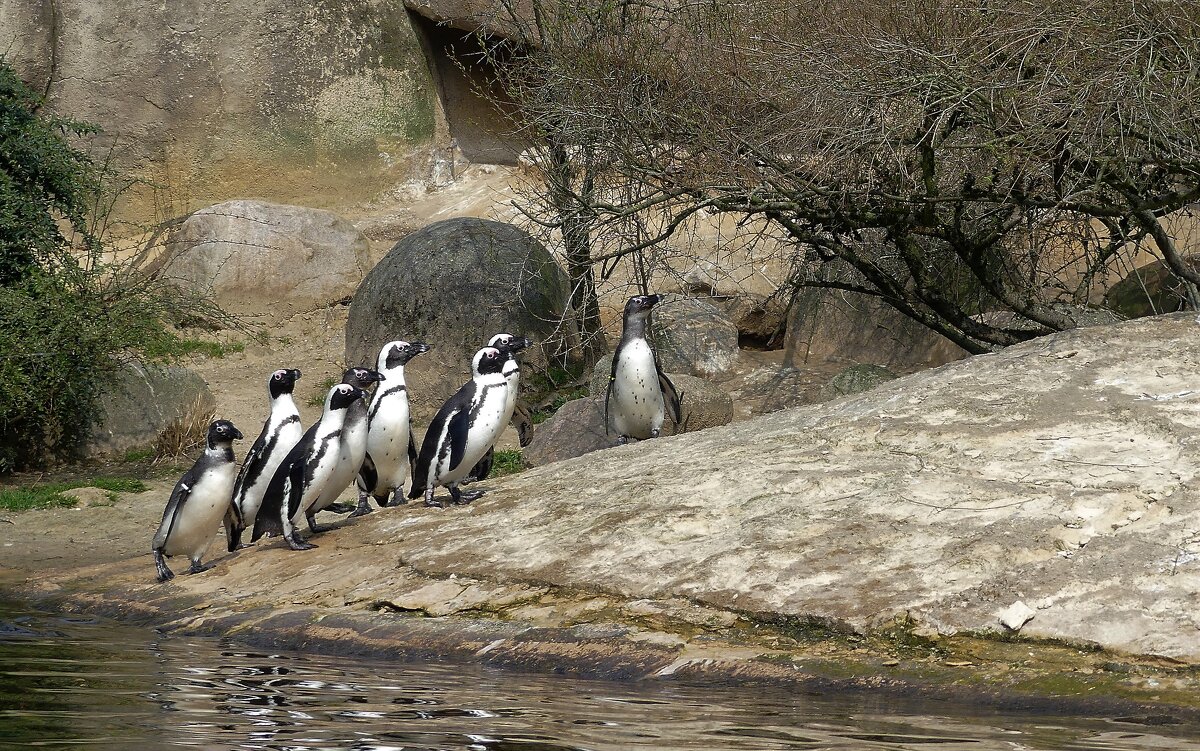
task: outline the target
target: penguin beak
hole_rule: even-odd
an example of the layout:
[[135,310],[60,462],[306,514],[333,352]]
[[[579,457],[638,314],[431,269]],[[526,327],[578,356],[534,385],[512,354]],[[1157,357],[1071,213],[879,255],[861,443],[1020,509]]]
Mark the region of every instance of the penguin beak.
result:
[[531,339],[524,337],[517,336],[504,348],[511,352],[518,352],[532,345],[533,341]]
[[234,428],[233,431],[233,438],[239,440],[244,438],[243,434],[238,429]]
[[425,343],[421,342],[415,342],[410,345],[411,349],[413,350],[414,354],[421,354],[430,351],[431,346]]
[[654,294],[645,296],[646,300],[645,307],[650,308],[659,303],[662,299],[661,295]]
[[294,380],[299,380],[301,377],[301,371],[298,369],[291,369],[291,373]]

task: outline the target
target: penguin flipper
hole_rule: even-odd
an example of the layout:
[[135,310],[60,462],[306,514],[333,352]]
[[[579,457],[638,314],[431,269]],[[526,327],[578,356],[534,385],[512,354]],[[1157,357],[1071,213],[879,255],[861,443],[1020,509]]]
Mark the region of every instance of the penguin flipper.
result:
[[195,473],[194,469],[187,472],[176,485],[163,513],[163,517],[152,543],[152,550],[162,550],[166,544],[179,512],[189,497]]
[[410,422],[409,431],[409,435],[408,456],[410,464],[410,473],[418,458],[418,451],[415,442],[415,435]]
[[678,392],[676,388],[667,375],[658,367],[658,372],[659,384],[667,407],[677,426],[681,421],[681,409],[682,393]]
[[379,480],[378,473],[375,463],[369,453],[365,454],[363,462],[359,469],[357,477],[357,485],[358,489],[365,493],[374,493]]
[[[607,382],[605,395],[604,412],[605,434],[606,436],[610,435],[610,420],[609,405],[612,395],[613,386],[615,382],[618,358],[620,354],[620,346],[613,355],[610,376]],[[656,368],[661,374],[661,369],[658,369],[656,364]]]
[[449,469],[454,470],[460,465],[464,456],[470,427],[468,409],[460,409],[450,418],[447,428],[447,437],[450,443],[450,456]]
[[[300,509],[304,494],[305,486],[306,462],[300,461],[292,464],[288,476],[288,481],[285,485],[286,499],[287,519],[293,519]],[[282,528],[282,519],[286,517],[281,516],[280,523]]]

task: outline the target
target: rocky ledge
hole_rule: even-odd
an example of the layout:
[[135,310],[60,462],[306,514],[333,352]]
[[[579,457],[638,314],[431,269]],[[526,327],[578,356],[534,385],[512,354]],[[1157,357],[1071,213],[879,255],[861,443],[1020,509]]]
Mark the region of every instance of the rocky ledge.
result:
[[1195,708],[1200,644],[1195,597],[1200,588],[1200,501],[1195,484],[1200,417],[1200,321],[1183,314],[1067,332],[885,383],[870,392],[716,428],[597,452],[488,483],[489,494],[471,506],[438,510],[413,505],[378,512],[316,539],[321,548],[298,554],[271,543],[218,559],[212,571],[156,585],[149,557],[31,577],[16,586],[22,595],[187,630],[327,649],[395,654],[437,654],[608,677],[739,675],[748,679],[840,681],[845,685],[933,685],[985,693],[1028,690],[1055,696],[1129,698]]

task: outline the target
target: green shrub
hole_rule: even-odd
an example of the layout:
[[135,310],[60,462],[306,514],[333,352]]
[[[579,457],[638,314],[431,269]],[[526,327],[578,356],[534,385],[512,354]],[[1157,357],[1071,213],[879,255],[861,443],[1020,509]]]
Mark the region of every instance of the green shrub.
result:
[[101,172],[87,155],[73,146],[67,138],[95,131],[92,127],[41,113],[39,99],[0,58],[0,474],[73,456],[99,417],[98,397],[102,385],[123,362],[135,358],[152,359],[180,350],[180,338],[171,327],[185,320],[228,321],[228,316],[198,296],[175,289],[136,267],[105,262],[102,241],[91,227],[103,225],[104,200]]

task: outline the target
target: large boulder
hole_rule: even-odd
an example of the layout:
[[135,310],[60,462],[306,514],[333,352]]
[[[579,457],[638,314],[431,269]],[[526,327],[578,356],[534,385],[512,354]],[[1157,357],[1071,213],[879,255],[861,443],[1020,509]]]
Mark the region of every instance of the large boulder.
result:
[[879,300],[862,295],[829,290],[807,289],[800,292],[794,302],[785,337],[785,348],[792,363],[798,367],[814,362],[837,360],[878,365],[894,370],[904,372],[940,365],[965,357],[967,353],[948,339],[917,323]]
[[657,354],[664,370],[669,373],[684,373],[704,377],[709,377],[727,372],[736,365],[738,357],[738,329],[720,310],[710,303],[697,298],[668,298],[654,307],[651,319],[651,327]]
[[[433,346],[430,352],[413,360],[406,369],[406,380],[411,384],[410,399],[418,419],[426,418],[470,377],[470,359],[495,333],[506,332],[529,336],[536,343],[522,355],[526,374],[545,366],[558,355],[569,338],[570,326],[564,324],[569,293],[567,278],[547,249],[525,231],[506,223],[473,218],[457,218],[434,223],[400,240],[366,277],[352,299],[346,329],[346,357],[349,364],[375,364],[379,348],[392,339],[421,340]],[[527,387],[532,379],[524,377],[522,383]]]
[[[1164,262],[1156,260],[1135,269],[1114,285],[1106,292],[1104,300],[1107,307],[1124,318],[1135,318],[1187,310],[1191,307],[1187,295],[1185,281],[1174,274]],[[1194,270],[1200,270],[1200,264],[1195,260],[1189,260]]]
[[234,313],[274,309],[289,312],[323,306],[349,297],[361,282],[369,264],[369,246],[365,237],[350,222],[329,211],[237,199],[195,211],[177,230],[169,241],[164,275],[182,284],[211,294],[219,304]]
[[317,198],[348,203],[371,198],[411,173],[438,129],[440,84],[427,63],[422,38],[403,2],[287,3],[264,0],[168,3],[151,0],[101,4],[91,0],[0,3],[0,32],[6,60],[38,91],[47,91],[46,110],[98,125],[102,134],[91,141],[97,153],[114,162],[115,173],[144,179],[122,195],[123,208],[132,203],[136,217],[149,217],[173,203],[207,203],[233,196],[256,196],[275,201],[305,203]]
[[206,383],[198,374],[184,367],[131,363],[121,369],[101,394],[102,419],[93,428],[84,448],[84,455],[89,457],[120,456],[131,450],[147,449],[153,446],[162,431],[191,412],[209,413],[214,407],[215,400]]
[[[605,433],[604,406],[607,375],[611,367],[611,354],[599,361],[591,383],[591,396],[567,402],[548,420],[535,428],[531,444],[525,448],[523,456],[530,465],[537,466],[573,457],[615,445],[617,436]],[[664,424],[662,434],[667,436],[729,424],[733,417],[733,401],[729,395],[706,380],[685,374],[668,374],[681,398],[681,421],[678,426],[668,417]]]

